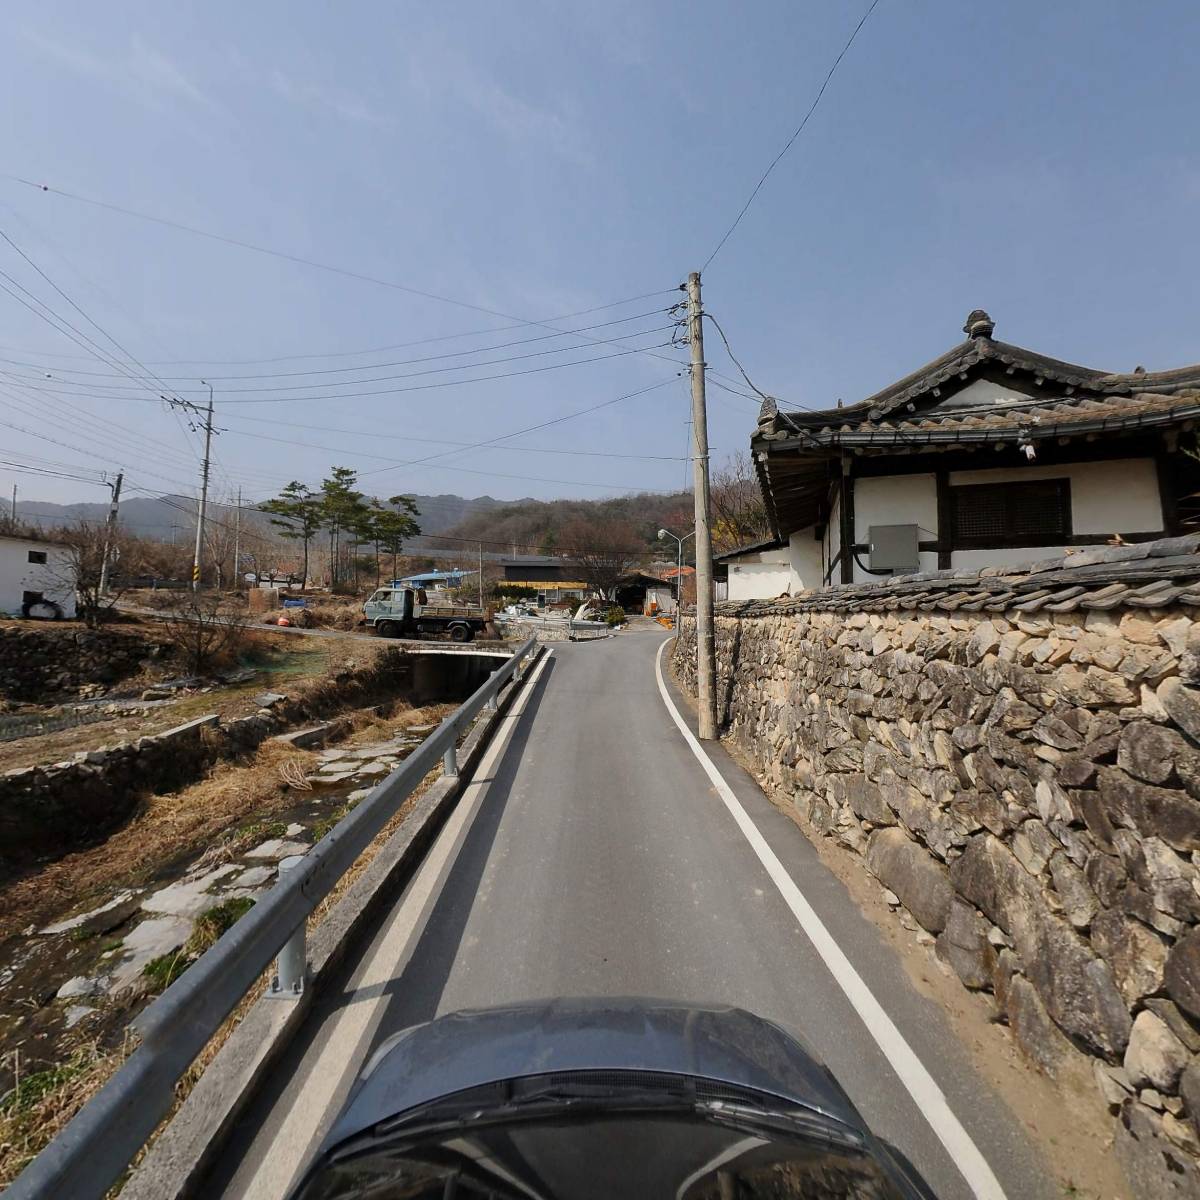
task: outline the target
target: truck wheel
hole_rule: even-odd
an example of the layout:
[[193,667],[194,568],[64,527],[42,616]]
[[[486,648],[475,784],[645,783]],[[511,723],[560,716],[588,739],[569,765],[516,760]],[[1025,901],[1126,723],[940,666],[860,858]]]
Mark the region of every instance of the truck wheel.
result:
[[380,636],[387,638],[392,638],[398,636],[399,628],[396,622],[392,621],[382,621],[377,624],[376,628]]
[[458,643],[464,643],[470,640],[471,635],[471,631],[468,626],[460,625],[454,625],[450,627],[449,634],[452,641]]

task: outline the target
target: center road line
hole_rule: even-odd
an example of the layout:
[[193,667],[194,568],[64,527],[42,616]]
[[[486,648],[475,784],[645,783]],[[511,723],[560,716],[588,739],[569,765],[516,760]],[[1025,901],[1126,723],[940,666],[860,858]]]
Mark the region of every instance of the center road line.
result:
[[357,1074],[387,999],[386,985],[401,974],[461,839],[461,834],[470,822],[495,766],[510,741],[537,682],[553,652],[546,653],[533,669],[516,704],[505,716],[467,786],[411,884],[388,918],[384,934],[363,967],[343,1005],[324,1024],[319,1035],[325,1041],[302,1086],[289,1091],[292,1103],[268,1147],[263,1150],[257,1170],[240,1191],[247,1200],[281,1200],[314,1155],[323,1132],[338,1115],[330,1110],[346,1090],[346,1073]]
[[662,642],[654,661],[658,690],[668,712],[793,915],[911,1097],[915,1105],[945,1149],[977,1200],[1005,1200],[1005,1192],[982,1153],[951,1109],[945,1095],[799,889],[680,714],[666,688],[662,670],[663,653],[672,640]]

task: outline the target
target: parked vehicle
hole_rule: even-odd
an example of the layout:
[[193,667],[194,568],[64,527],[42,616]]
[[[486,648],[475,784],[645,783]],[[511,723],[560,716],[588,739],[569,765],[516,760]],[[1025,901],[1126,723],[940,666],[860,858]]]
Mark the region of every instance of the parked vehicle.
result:
[[690,1006],[642,999],[561,999],[450,1014],[393,1035],[378,1048],[292,1200],[370,1200],[387,1197],[458,1197],[485,1200],[592,1200],[596,1197],[636,1197],[640,1200],[718,1200],[726,1197],[805,1200],[932,1200],[932,1193],[907,1161],[872,1132],[827,1069],[782,1028],[740,1009]]
[[477,634],[485,631],[487,616],[478,606],[432,603],[425,589],[384,587],[376,590],[365,602],[363,624],[374,628],[382,637],[406,637],[411,638],[448,634],[452,641],[463,643],[472,641]]

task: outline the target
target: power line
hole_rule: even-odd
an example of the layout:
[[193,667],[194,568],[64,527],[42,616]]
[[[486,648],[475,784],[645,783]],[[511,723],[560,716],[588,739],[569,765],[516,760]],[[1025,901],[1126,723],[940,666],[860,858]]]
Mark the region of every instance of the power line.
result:
[[4,172],[0,177],[44,193],[48,193],[153,223],[232,246],[320,270],[474,311],[520,324],[552,329],[546,322],[521,318],[509,313],[434,293],[408,285],[310,259],[201,229],[187,224],[82,195]]
[[[358,366],[287,372],[272,372],[238,375],[206,375],[209,380],[215,382],[267,379],[282,379],[366,371],[458,358],[575,335],[595,329],[605,328],[663,314],[667,310],[657,309],[638,313],[632,316],[554,333],[541,334],[534,337],[517,339],[489,346]],[[94,378],[118,378],[117,373],[54,367],[59,374]],[[1,359],[9,364],[40,370],[51,370],[51,365],[24,360]],[[616,337],[595,340],[595,344],[609,344],[637,336],[636,332]],[[566,346],[540,352],[545,354],[560,353],[581,347]],[[167,376],[171,381],[190,380],[193,376]],[[374,380],[351,380],[339,381],[348,385],[358,382],[374,382]],[[526,355],[493,360],[499,362],[512,361]],[[650,333],[663,331],[658,329],[649,329],[638,332]],[[491,364],[463,364],[463,368]],[[336,383],[328,385],[295,385],[300,386],[340,386]],[[224,389],[224,392],[255,389]],[[284,390],[282,386],[268,390]],[[165,380],[158,378],[165,389]],[[185,388],[180,391],[198,390]]]
[[873,0],[831,66],[812,103],[800,124],[760,178],[731,225],[726,231],[704,263],[701,272],[705,271],[737,227],[771,173],[803,131],[816,110],[835,72],[861,30],[881,0]]
[[[229,396],[249,393],[315,391],[321,389],[351,387],[359,385],[422,377],[428,375],[470,370],[551,355],[567,353],[583,348],[579,346],[564,346],[458,365],[451,365],[425,369],[413,372],[356,379],[341,379],[329,382],[228,388],[222,389],[222,402],[227,403]],[[666,325],[596,341],[596,345],[615,345],[632,338],[654,335],[665,332],[674,326]],[[128,389],[128,385],[87,382],[64,379],[59,381],[73,386],[104,389],[107,393]],[[201,388],[170,389],[177,393],[202,392]],[[348,392],[346,396],[369,395],[374,393]],[[455,356],[432,356],[438,358]],[[634,353],[641,348],[633,348]]]
[[[650,347],[636,347],[582,359],[513,371],[496,373],[467,379],[439,381],[404,387],[316,396],[274,396],[251,399],[223,399],[223,403],[244,404],[291,403],[317,399],[324,401],[367,398],[454,387],[545,372],[625,357],[652,349],[668,347],[671,342],[663,342]],[[54,394],[108,400],[149,402],[158,398],[111,393],[105,394],[78,390],[46,389]],[[432,373],[427,371],[414,373],[409,378]],[[660,355],[676,366],[676,360]]]
[[[567,320],[646,299],[675,293],[676,288],[669,288],[637,295],[620,300],[530,322],[521,321],[494,327],[426,337],[363,350],[318,352],[253,359],[217,360],[191,359],[144,360],[155,366],[186,366],[206,368],[210,366],[245,366],[318,359],[368,356],[416,346],[436,343],[470,337],[484,336],[526,327],[530,324],[544,326],[551,322]],[[93,356],[81,355],[67,355],[52,351],[32,351],[0,345],[0,349],[33,357],[55,357],[81,360]],[[585,326],[584,330],[600,326]],[[575,331],[560,331],[565,335]]]
[[[467,449],[474,449],[495,445],[500,442],[574,419],[578,417],[654,391],[673,381],[668,379],[621,395],[606,401],[508,433],[471,444]],[[420,465],[459,451],[448,451],[409,461],[405,465]],[[394,468],[378,468],[361,474],[371,474],[389,470]]]
[[[466,449],[476,448],[478,443],[444,439],[419,437],[406,434],[391,434],[376,430],[359,430],[291,422],[279,422],[270,418],[231,414],[225,420],[262,422],[277,427],[322,432],[328,432],[374,439],[385,439]],[[678,456],[628,454],[617,452],[511,445],[505,445],[504,450],[571,456],[597,457],[639,461],[679,461]],[[306,442],[290,442],[290,444],[325,450],[334,453],[358,454],[366,457],[387,458],[356,450],[324,446]],[[241,436],[262,438],[267,436],[236,430]],[[266,440],[284,440],[273,437]]]

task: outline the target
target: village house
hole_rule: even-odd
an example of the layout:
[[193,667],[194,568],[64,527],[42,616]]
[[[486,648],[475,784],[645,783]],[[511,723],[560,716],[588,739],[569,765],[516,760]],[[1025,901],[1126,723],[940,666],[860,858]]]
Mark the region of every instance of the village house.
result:
[[570,598],[581,598],[590,591],[586,582],[579,579],[579,567],[567,559],[541,555],[528,555],[502,559],[500,563],[502,574],[501,584],[507,583],[515,587],[530,589],[537,592],[539,605]]
[[966,339],[928,364],[860,402],[823,411],[790,411],[765,400],[750,444],[774,538],[718,557],[729,573],[729,600],[767,598],[824,586],[866,582],[878,577],[948,569],[978,569],[1051,558],[1076,548],[1156,539],[1195,529],[1200,521],[1200,475],[1195,429],[1200,416],[1200,365],[1159,372],[1112,373],[1068,363],[994,339],[994,321],[977,309],[966,318]]
[[48,618],[58,617],[73,618],[76,613],[76,600],[69,549],[58,543],[18,535],[0,535],[0,615]]

